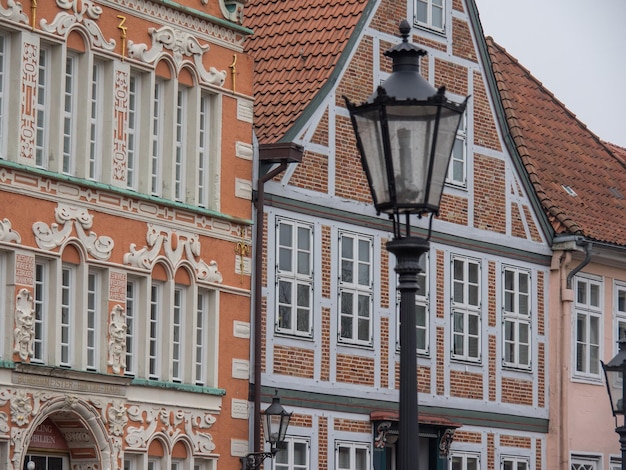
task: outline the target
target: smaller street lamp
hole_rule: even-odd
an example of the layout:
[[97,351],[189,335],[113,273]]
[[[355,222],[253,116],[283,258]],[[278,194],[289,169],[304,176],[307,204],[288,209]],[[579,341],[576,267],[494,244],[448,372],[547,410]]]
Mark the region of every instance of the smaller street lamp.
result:
[[263,427],[266,442],[270,444],[270,452],[254,452],[242,457],[242,470],[251,470],[258,469],[266,458],[274,458],[285,438],[290,419],[292,415],[285,410],[280,403],[280,399],[277,393],[272,399],[272,404],[261,413]]
[[[626,470],[626,413],[624,408],[624,404],[626,400],[626,382],[624,378],[626,375],[626,337],[618,341],[619,347],[619,351],[615,357],[606,364],[602,361],[602,366],[604,370],[606,384],[612,411],[616,424],[615,430],[619,437],[621,452],[621,469]],[[618,416],[624,416],[623,425],[619,425]]]
[[374,205],[378,213],[387,213],[393,222],[394,239],[387,243],[387,249],[397,257],[395,270],[398,275],[398,289],[400,293],[400,368],[398,470],[416,470],[418,465],[418,437],[419,433],[417,393],[416,326],[416,294],[419,289],[418,281],[420,256],[429,250],[430,222],[427,237],[423,238],[411,234],[410,214],[422,216],[438,214],[447,171],[458,127],[468,100],[458,103],[446,98],[444,87],[436,89],[419,74],[419,60],[427,52],[408,41],[411,29],[408,21],[402,20],[399,27],[403,41],[384,53],[392,59],[392,73],[363,104],[357,106],[344,97],[350,116],[363,168],[366,174]]

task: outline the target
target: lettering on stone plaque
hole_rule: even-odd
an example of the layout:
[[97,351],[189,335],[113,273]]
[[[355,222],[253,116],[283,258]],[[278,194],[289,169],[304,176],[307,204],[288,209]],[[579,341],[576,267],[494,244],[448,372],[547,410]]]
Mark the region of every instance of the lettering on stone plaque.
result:
[[20,285],[27,286],[34,286],[34,280],[35,258],[31,256],[19,254],[16,254],[15,259],[15,263],[16,283]]
[[127,282],[126,273],[120,272],[115,272],[111,271],[109,275],[109,284],[110,286],[109,299],[113,301],[125,302],[126,298],[126,284]]

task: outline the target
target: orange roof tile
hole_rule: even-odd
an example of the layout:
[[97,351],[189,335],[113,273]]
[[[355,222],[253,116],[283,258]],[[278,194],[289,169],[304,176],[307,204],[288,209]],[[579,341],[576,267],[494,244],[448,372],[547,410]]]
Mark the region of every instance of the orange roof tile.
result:
[[260,143],[274,143],[282,140],[325,84],[329,81],[367,5],[369,0],[308,0],[305,4],[298,2],[263,0],[251,0],[246,4],[244,25],[255,32],[246,42],[246,48],[255,60],[255,130]]
[[[626,150],[603,142],[582,123],[515,59],[491,39],[487,38],[487,45],[497,86],[511,135],[537,194],[557,234],[572,234],[581,235],[593,240],[626,246],[626,231],[623,226],[626,215]],[[576,195],[571,195],[565,188],[570,188]]]

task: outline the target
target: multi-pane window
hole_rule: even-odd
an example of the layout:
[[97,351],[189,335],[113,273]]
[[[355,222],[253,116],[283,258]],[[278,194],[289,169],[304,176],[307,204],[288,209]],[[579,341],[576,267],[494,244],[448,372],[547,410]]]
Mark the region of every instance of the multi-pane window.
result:
[[48,164],[49,144],[48,130],[49,126],[50,93],[48,91],[50,84],[50,75],[51,49],[42,47],[39,52],[38,75],[36,93],[37,93],[35,107],[35,164],[39,167],[46,168]]
[[139,152],[140,138],[139,124],[141,117],[140,111],[141,111],[140,101],[141,93],[141,77],[136,73],[131,73],[129,83],[128,120],[127,164],[126,184],[129,189],[137,189],[137,167]]
[[9,49],[9,40],[7,35],[0,33],[0,158],[5,158],[6,146],[6,131],[7,115],[6,108],[8,100],[9,92],[8,88],[10,83],[8,79],[8,66],[7,53]]
[[208,356],[209,347],[210,309],[210,296],[207,290],[198,290],[197,303],[195,333],[195,359],[194,363],[195,371],[195,383],[202,386],[208,384],[208,374],[207,367],[210,359]]
[[160,329],[159,325],[161,321],[162,297],[163,286],[160,284],[152,284],[151,289],[148,327],[148,375],[149,379],[160,379],[159,361],[160,353]]
[[504,267],[503,272],[503,349],[503,360],[505,365],[513,367],[530,368],[530,334],[531,322],[530,299],[530,275],[528,271],[512,267]]
[[502,465],[501,470],[529,470],[529,459],[520,457],[502,457]]
[[43,263],[37,262],[35,266],[34,305],[35,314],[34,317],[34,344],[32,362],[42,363],[44,361],[45,341],[45,336],[46,324],[48,320],[48,311],[49,301],[47,291],[49,284],[49,278],[48,265]]
[[450,465],[449,470],[479,470],[480,467],[479,462],[480,464],[479,456],[472,454],[459,454],[461,453],[452,455],[449,461]]
[[128,281],[126,289],[126,340],[125,373],[128,375],[135,375],[136,371],[136,348],[137,338],[135,329],[137,320],[137,303],[138,287],[136,281]]
[[73,315],[75,307],[74,304],[73,292],[75,292],[75,279],[76,271],[73,267],[63,266],[61,276],[61,288],[60,331],[60,365],[65,366],[71,366],[72,350],[73,341],[72,334]]
[[310,466],[309,461],[309,451],[310,445],[308,440],[301,438],[289,437],[284,440],[284,447],[279,450],[275,457],[274,470],[309,470]]
[[370,238],[350,233],[340,233],[339,240],[339,283],[338,287],[339,305],[339,337],[341,341],[359,344],[371,344],[372,338],[372,300],[373,296],[372,273],[372,239]]
[[370,470],[370,453],[369,448],[366,444],[342,442],[336,444],[336,458],[335,466],[336,470]]
[[[429,285],[428,266],[429,262],[428,254],[424,254],[420,261],[422,269],[418,276],[418,283],[419,289],[416,295],[416,304],[417,312],[416,321],[416,349],[418,353],[425,354],[429,353]],[[400,294],[398,291],[397,300],[397,307],[396,309],[398,317],[397,326],[397,347],[400,348],[400,330],[401,326],[399,313],[400,301]]]
[[200,101],[199,127],[198,164],[198,181],[197,185],[198,195],[198,204],[202,207],[209,207],[210,203],[210,190],[211,186],[210,175],[211,167],[210,163],[211,151],[211,121],[212,97],[207,94],[202,94]]
[[99,331],[97,321],[97,315],[99,307],[100,297],[101,281],[99,273],[89,271],[87,283],[87,308],[86,312],[87,328],[86,342],[87,350],[87,370],[97,370],[99,356],[98,351],[98,339]]
[[417,25],[424,26],[441,31],[444,29],[444,14],[445,12],[444,7],[445,5],[444,0],[415,0],[415,22]]
[[617,336],[615,339],[616,342],[622,339],[626,339],[626,285],[620,284],[616,284],[614,289],[615,295],[615,300],[614,305],[615,313],[617,324],[616,332]]
[[622,466],[621,465],[621,459],[616,457],[611,457],[609,465],[609,469],[612,470],[621,470]]
[[104,76],[104,63],[96,61],[92,67],[90,103],[89,123],[88,178],[94,180],[100,177],[100,171],[102,156],[102,124],[100,120],[102,116]]
[[467,122],[467,115],[464,113],[459,125],[453,147],[448,170],[447,179],[447,183],[459,186],[466,186],[467,151],[467,138],[466,134]]
[[179,383],[182,379],[182,352],[183,330],[184,295],[185,290],[178,286],[174,291],[174,298],[172,316],[172,360],[171,364],[172,368],[172,380]]
[[76,128],[76,99],[78,72],[77,74],[78,62],[78,57],[71,54],[66,57],[64,80],[63,99],[63,129],[62,133],[63,137],[62,141],[63,145],[62,150],[62,172],[66,174],[74,174],[75,136],[77,135]]
[[601,282],[589,278],[577,277],[575,281],[575,292],[576,296],[575,307],[575,374],[581,376],[596,378],[600,376],[600,349],[601,327]]
[[481,288],[480,261],[460,256],[452,256],[452,272],[451,276],[452,286],[451,312],[452,322],[452,357],[456,359],[475,361],[480,360],[481,348],[481,298],[480,294]]
[[174,199],[178,201],[184,201],[185,197],[185,167],[184,163],[186,159],[186,145],[187,137],[186,133],[187,125],[187,118],[186,118],[189,89],[185,87],[180,87],[177,94],[176,116],[175,129],[175,150],[174,173]]
[[161,175],[162,173],[162,155],[164,143],[164,138],[165,92],[165,86],[164,82],[159,80],[155,82],[154,87],[153,103],[152,124],[151,149],[150,154],[150,190],[153,195],[161,195],[162,181]]
[[570,470],[600,470],[599,461],[600,459],[595,457],[581,456],[572,456],[571,461],[571,465]]
[[282,333],[310,337],[312,332],[313,272],[313,231],[312,226],[288,220],[279,220],[276,225],[277,247],[277,276],[276,280],[277,296],[277,308],[276,331]]

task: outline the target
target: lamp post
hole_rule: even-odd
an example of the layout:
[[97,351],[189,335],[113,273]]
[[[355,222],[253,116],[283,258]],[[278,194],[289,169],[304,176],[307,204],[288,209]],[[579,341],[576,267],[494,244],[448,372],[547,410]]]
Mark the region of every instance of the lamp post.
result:
[[[619,351],[615,357],[606,364],[602,361],[602,366],[604,370],[606,384],[613,416],[615,417],[616,426],[615,430],[619,437],[621,452],[621,469],[626,470],[626,415],[624,405],[626,398],[626,382],[624,378],[626,375],[626,339],[624,338],[618,341],[619,347]],[[624,421],[619,426],[618,415],[624,416]]]
[[277,394],[272,398],[272,403],[265,411],[261,412],[264,432],[266,442],[270,444],[270,452],[254,452],[242,457],[242,470],[251,470],[258,469],[266,458],[273,458],[276,454],[285,438],[286,433],[292,413],[288,413],[281,405]]
[[[460,103],[449,100],[445,95],[445,87],[436,89],[419,74],[419,61],[426,51],[408,42],[411,27],[405,19],[399,25],[402,42],[384,53],[392,59],[392,73],[363,104],[357,106],[344,97],[351,119],[362,164],[367,177],[374,205],[378,213],[387,213],[393,222],[394,239],[387,243],[387,250],[394,254],[397,260],[395,270],[398,275],[398,289],[400,293],[400,376],[398,470],[418,469],[418,432],[416,333],[416,294],[418,290],[419,261],[422,254],[429,250],[429,241],[433,214],[438,214],[441,197],[452,149],[460,121],[465,110],[467,99]],[[430,216],[428,234],[425,238],[411,234],[410,214]]]

